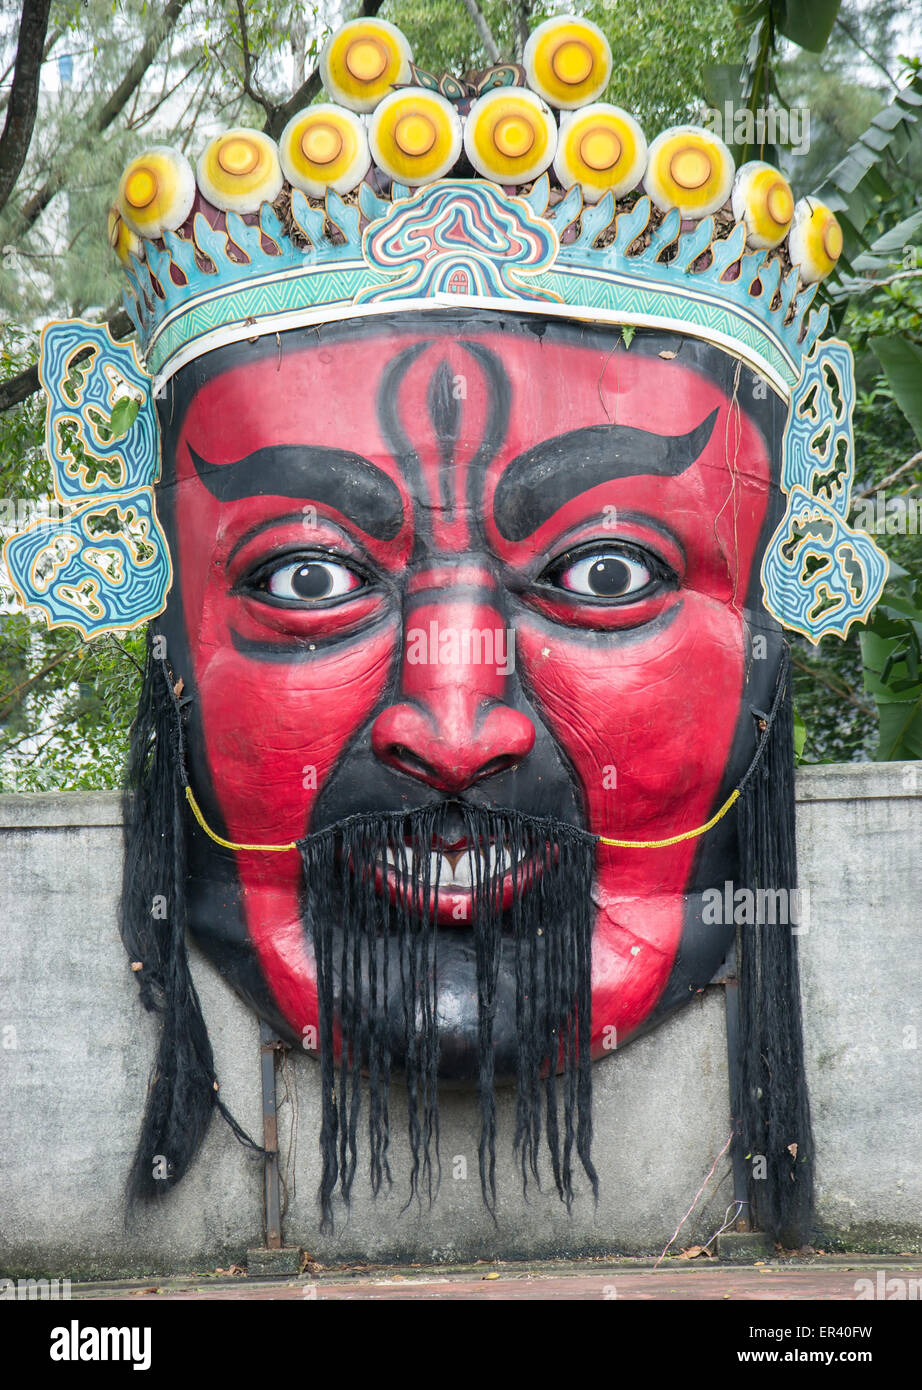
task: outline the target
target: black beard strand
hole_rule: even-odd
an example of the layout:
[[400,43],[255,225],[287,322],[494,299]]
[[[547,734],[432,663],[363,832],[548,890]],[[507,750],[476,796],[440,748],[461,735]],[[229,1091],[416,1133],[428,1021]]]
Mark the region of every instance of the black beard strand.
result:
[[[506,848],[514,865],[512,904],[503,910],[503,874],[485,872],[483,855],[472,853],[471,917],[464,925],[474,936],[478,999],[478,1090],[481,1120],[478,1162],[483,1202],[496,1220],[496,1112],[493,1032],[503,939],[511,939],[515,965],[517,1089],[514,1148],[526,1193],[530,1176],[540,1186],[538,1157],[544,1133],[556,1189],[569,1210],[573,1201],[574,1151],[597,1197],[598,1179],[590,1157],[592,1135],[590,1039],[593,841],[582,829],[555,820],[443,802],[402,816],[363,815],[311,835],[301,843],[305,888],[304,914],[316,959],[322,1096],[320,1209],[322,1231],[333,1231],[333,1197],[337,1187],[348,1208],[357,1163],[362,1071],[367,1071],[370,1184],[374,1195],[393,1181],[388,1160],[392,1020],[387,1008],[394,971],[398,973],[411,1161],[409,1204],[424,1193],[432,1205],[440,1183],[438,1087],[438,931],[434,903],[438,885],[430,870],[432,846],[443,842],[449,814],[462,817],[467,846]],[[392,904],[384,877],[390,851],[396,890]],[[334,1036],[339,1029],[340,1063],[334,1061]]]

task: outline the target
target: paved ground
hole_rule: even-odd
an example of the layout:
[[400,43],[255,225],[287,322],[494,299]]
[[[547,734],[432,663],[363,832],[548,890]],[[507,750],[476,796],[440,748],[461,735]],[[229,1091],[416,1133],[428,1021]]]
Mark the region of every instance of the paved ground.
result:
[[922,1298],[922,1258],[842,1256],[803,1261],[770,1261],[748,1265],[727,1265],[708,1260],[667,1261],[654,1270],[651,1262],[564,1262],[400,1269],[357,1267],[335,1270],[308,1270],[299,1277],[252,1279],[224,1271],[148,1281],[73,1286],[72,1298],[84,1300],[172,1301],[373,1300],[598,1301],[608,1299],[646,1301],[842,1301],[858,1299],[859,1292],[876,1299]]

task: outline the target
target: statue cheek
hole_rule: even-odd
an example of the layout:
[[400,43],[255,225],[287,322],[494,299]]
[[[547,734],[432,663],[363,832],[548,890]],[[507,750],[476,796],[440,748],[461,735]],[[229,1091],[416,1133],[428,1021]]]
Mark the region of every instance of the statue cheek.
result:
[[[343,752],[381,700],[390,667],[395,634],[388,631],[338,649],[301,653],[293,660],[253,660],[228,647],[212,652],[201,648],[199,680],[204,716],[204,735],[209,769],[230,840],[241,843],[294,841],[305,834],[317,796],[341,760]],[[272,856],[268,856],[262,872],[273,873]]]

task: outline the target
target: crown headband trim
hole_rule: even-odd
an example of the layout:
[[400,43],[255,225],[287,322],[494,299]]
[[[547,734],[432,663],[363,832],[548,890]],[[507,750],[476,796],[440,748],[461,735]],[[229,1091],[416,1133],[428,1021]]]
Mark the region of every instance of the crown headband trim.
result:
[[[440,291],[428,297],[355,304],[353,299],[331,300],[325,295],[301,308],[300,283],[291,287],[291,308],[282,308],[278,300],[286,299],[284,283],[269,281],[264,292],[247,296],[235,306],[246,314],[225,320],[215,311],[220,307],[213,299],[184,311],[175,336],[193,329],[195,336],[186,339],[165,357],[165,366],[153,379],[153,393],[159,398],[169,378],[188,363],[223,345],[317,324],[378,317],[403,312],[476,308],[519,312],[595,323],[658,328],[711,341],[759,373],[786,402],[790,398],[793,365],[788,357],[762,334],[758,323],[709,299],[676,289],[674,313],[663,312],[663,295],[649,286],[613,276],[610,283],[617,292],[617,308],[598,307],[590,297],[598,282],[590,280],[583,304],[577,297],[576,275],[568,274],[546,279],[544,288],[568,290],[566,301],[514,299]],[[277,300],[267,311],[263,308],[270,295]],[[169,335],[162,347],[168,352],[171,340]]]
[[[713,340],[748,363],[787,399],[798,378],[801,362],[825,326],[828,310],[807,312],[816,287],[797,296],[797,270],[782,277],[779,263],[764,252],[746,253],[741,228],[716,241],[713,217],[684,232],[677,209],[664,218],[641,255],[626,252],[650,226],[651,201],[642,197],[630,211],[617,214],[612,196],[584,211],[578,189],[542,215],[535,208],[546,207],[549,185],[545,177],[525,196],[510,195],[487,181],[443,180],[412,193],[396,185],[392,203],[378,198],[364,185],[361,197],[362,212],[378,214],[359,235],[359,209],[329,193],[326,213],[346,239],[338,244],[323,236],[324,215],[297,192],[292,195],[291,218],[315,239],[306,251],[293,245],[269,205],[264,205],[256,227],[229,213],[226,232],[215,231],[200,214],[194,220],[194,241],[166,232],[161,251],[149,245],[146,262],[130,259],[134,296],[125,303],[147,343],[147,362],[158,391],[175,371],[221,342],[255,337],[295,326],[381,312],[382,302],[392,309],[480,303],[603,322],[657,326]],[[607,246],[595,247],[596,237],[612,225],[615,235]],[[209,256],[215,275],[202,273],[197,256]]]
[[[48,396],[46,439],[58,501],[79,505],[62,527],[40,521],[8,540],[3,550],[13,583],[24,604],[39,607],[50,626],[72,625],[86,637],[141,625],[162,611],[173,574],[168,549],[157,520],[153,486],[160,473],[159,429],[148,380],[139,366],[133,345],[115,344],[105,327],[78,321],[51,324],[42,334],[41,380]],[[815,644],[827,633],[844,637],[853,623],[865,621],[884,588],[888,571],[887,557],[867,534],[848,525],[854,467],[852,421],[855,387],[851,351],[845,343],[832,339],[814,342],[791,396],[783,442],[780,484],[788,499],[786,512],[767,549],[761,572],[765,606],[783,626],[800,632]],[[505,309],[510,300],[440,294],[425,300],[382,301],[350,310],[363,315],[445,303]],[[116,413],[126,394],[139,408],[129,428],[116,428]],[[545,303],[534,311],[572,315],[571,305]],[[93,354],[82,363],[74,360],[89,347]]]

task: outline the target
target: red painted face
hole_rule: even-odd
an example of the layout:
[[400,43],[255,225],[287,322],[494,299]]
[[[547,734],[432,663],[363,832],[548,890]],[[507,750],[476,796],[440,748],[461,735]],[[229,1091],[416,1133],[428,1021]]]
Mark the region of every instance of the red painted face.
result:
[[[397,319],[334,335],[300,335],[213,374],[195,392],[175,435],[175,555],[189,668],[181,673],[195,700],[201,740],[192,748],[190,776],[206,816],[234,843],[288,843],[351,812],[408,808],[446,797],[561,816],[602,836],[643,841],[664,838],[705,823],[739,778],[733,757],[749,761],[751,742],[732,752],[747,676],[746,605],[772,489],[769,450],[761,430],[732,397],[742,370],[728,356],[689,340],[637,338],[629,351],[610,333],[505,320],[501,327],[441,317],[409,331]],[[596,1055],[650,1023],[658,1008],[704,983],[723,955],[721,942],[702,979],[676,961],[682,933],[695,928],[695,891],[732,875],[732,868],[701,881],[701,839],[662,849],[598,848],[596,869],[592,1038]],[[297,853],[239,852],[236,857],[242,917],[278,1011],[297,1036],[317,1021],[315,968],[300,916],[301,863]],[[445,932],[463,932],[468,896],[460,847],[445,846],[438,911]]]

